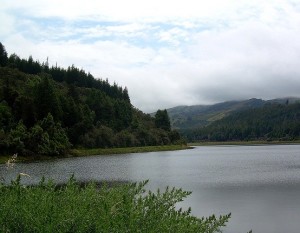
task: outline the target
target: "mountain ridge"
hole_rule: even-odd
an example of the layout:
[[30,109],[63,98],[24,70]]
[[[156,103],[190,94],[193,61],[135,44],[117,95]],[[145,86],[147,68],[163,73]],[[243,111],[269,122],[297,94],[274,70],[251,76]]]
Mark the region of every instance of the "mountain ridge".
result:
[[170,117],[172,128],[177,129],[189,129],[200,128],[208,125],[213,122],[221,119],[229,115],[234,112],[263,107],[264,105],[276,103],[281,104],[291,104],[300,101],[300,98],[296,97],[281,97],[283,98],[278,98],[267,100],[260,99],[254,98],[243,100],[235,100],[222,102],[210,105],[182,105],[167,109],[167,111]]

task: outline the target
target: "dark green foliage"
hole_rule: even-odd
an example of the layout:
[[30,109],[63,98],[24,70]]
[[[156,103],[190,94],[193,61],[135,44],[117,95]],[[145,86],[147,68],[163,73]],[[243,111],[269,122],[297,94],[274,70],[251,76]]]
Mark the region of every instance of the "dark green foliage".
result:
[[117,147],[128,147],[139,146],[140,144],[136,137],[127,130],[123,130],[119,132],[118,132],[115,137],[114,140],[115,140],[114,142]]
[[0,43],[0,66],[6,66],[8,61],[7,53],[5,48],[1,42]]
[[107,80],[97,80],[91,75],[73,65],[66,70],[58,67],[49,67],[48,62],[41,64],[31,57],[27,60],[21,59],[14,54],[9,57],[7,67],[0,67],[0,153],[19,153],[23,155],[32,154],[57,155],[66,153],[71,144],[75,147],[97,148],[142,146],[176,144],[181,144],[178,133],[170,131],[170,123],[166,111],[161,111],[156,120],[157,128],[155,124],[155,119],[134,108],[130,102],[127,88],[120,87],[115,83],[111,86]]
[[114,141],[114,133],[112,129],[108,127],[102,125],[98,125],[100,126],[97,126],[92,129],[85,134],[80,137],[80,141],[83,146],[87,148],[101,148],[112,147],[114,144],[113,139]]
[[101,121],[102,124],[104,124],[112,126],[112,122],[113,120],[112,116],[114,115],[114,105],[110,98],[104,93],[98,90],[94,89],[92,89],[88,94],[86,102],[90,109],[92,109],[95,113],[95,121]]
[[61,105],[62,114],[62,118],[63,126],[66,127],[70,127],[74,126],[77,122],[79,122],[84,119],[81,105],[80,108],[76,103],[73,98],[70,98],[66,96],[60,96],[60,100],[59,101]]
[[125,101],[126,100],[121,100],[117,99],[114,103],[114,117],[115,119],[114,128],[118,130],[121,130],[125,128],[129,127],[132,121],[132,109],[131,104]]
[[1,103],[0,101],[0,129],[4,130],[8,130],[12,122],[11,123],[12,117],[12,113],[11,109],[8,105],[6,101],[2,101]]
[[173,130],[169,132],[169,137],[172,143],[175,144],[186,144],[186,141],[182,139],[183,138],[181,136],[177,130]]
[[19,95],[18,91],[13,88],[11,84],[11,72],[6,72],[9,70],[5,69],[3,70],[4,72],[2,73],[1,71],[1,77],[3,77],[2,91],[2,95],[1,100],[3,100],[7,102],[10,107],[12,107],[15,101]]
[[167,110],[169,115],[171,119],[171,124],[173,128],[184,130],[182,129],[194,129],[206,126],[229,115],[234,112],[249,109],[259,108],[263,106],[267,102],[260,99],[253,99],[238,101],[231,101],[219,103],[211,105],[203,105],[181,106],[175,107]]
[[70,148],[71,145],[65,131],[60,124],[55,122],[53,116],[49,113],[43,120],[30,129],[28,139],[28,149],[32,152],[37,154],[52,155],[57,155],[64,154],[65,151]]
[[98,187],[93,183],[80,187],[72,177],[66,185],[60,187],[56,186],[50,180],[47,184],[43,179],[38,186],[28,187],[20,185],[20,177],[9,186],[0,185],[0,194],[3,198],[0,204],[0,232],[20,232],[24,233],[41,232],[123,232],[185,232],[210,233],[219,232],[220,228],[225,226],[231,214],[222,216],[218,218],[213,215],[207,218],[198,218],[191,215],[191,209],[184,211],[175,207],[176,204],[191,194],[180,189],[168,189],[164,192],[146,192],[144,187],[147,182],[143,182],[136,184],[121,185],[110,188],[106,185]]
[[37,114],[38,119],[42,119],[48,115],[48,113],[51,113],[53,117],[57,120],[61,119],[62,112],[61,105],[59,102],[58,96],[51,79],[48,75],[43,75],[42,74],[40,83],[36,86],[35,91],[35,103]]
[[68,84],[80,87],[92,88],[100,90],[110,97],[114,99],[121,99],[126,101],[130,103],[130,101],[127,88],[125,87],[124,89],[115,83],[113,85],[109,84],[108,80],[95,79],[91,74],[77,68],[73,65],[65,69],[56,66],[54,67],[49,67],[48,60],[44,63],[40,64],[42,63],[33,60],[32,56],[29,56],[28,60],[21,58],[15,54],[10,55],[8,59],[7,53],[4,47],[0,41],[0,66],[7,66],[11,68],[16,68],[22,72],[29,74],[37,74],[44,73],[50,75],[54,81],[61,82],[65,82]]
[[234,113],[229,116],[217,121],[206,127],[193,131],[185,132],[190,141],[228,141],[239,140],[243,141],[254,140],[293,140],[300,139],[300,103],[288,104],[279,104],[276,103],[272,104],[268,104],[261,108],[242,111]]
[[14,112],[13,112],[16,119],[21,119],[26,126],[29,127],[33,126],[36,121],[37,117],[35,113],[35,109],[34,108],[35,106],[34,101],[31,97],[22,95],[20,96],[18,96],[15,101],[13,107]]
[[43,120],[39,121],[32,127],[28,128],[24,125],[22,119],[14,126],[12,126],[10,130],[1,130],[2,143],[0,143],[0,149],[7,152],[14,153],[18,153],[22,155],[36,154],[37,155],[58,155],[63,154],[69,149],[71,145],[69,141],[65,131],[60,125],[61,124],[55,122],[50,112]]
[[43,69],[43,67],[38,61],[34,61],[32,57],[33,56],[29,56],[28,60],[24,59],[20,59],[16,54],[12,54],[8,59],[7,65],[12,68],[17,68],[21,71],[30,74],[36,74],[40,73]]
[[170,131],[171,129],[170,120],[166,109],[164,110],[158,110],[155,115],[155,124],[157,128],[159,128],[163,129],[167,131]]
[[17,152],[21,153],[24,152],[25,148],[25,144],[27,137],[28,139],[28,134],[26,126],[24,125],[22,121],[19,121],[17,125],[13,128],[10,131],[7,138],[8,138],[8,148],[14,148],[14,151]]

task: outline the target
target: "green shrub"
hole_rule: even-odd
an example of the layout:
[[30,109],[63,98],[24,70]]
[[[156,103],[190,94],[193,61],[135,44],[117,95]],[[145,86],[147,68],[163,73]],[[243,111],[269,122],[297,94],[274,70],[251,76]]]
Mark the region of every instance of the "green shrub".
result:
[[147,182],[121,185],[110,187],[104,184],[99,187],[94,183],[90,183],[82,187],[72,177],[66,185],[58,187],[51,181],[47,182],[43,179],[38,186],[21,186],[20,177],[10,185],[0,185],[0,194],[2,198],[0,204],[0,232],[18,232],[22,233],[31,232],[132,232],[202,232],[208,233],[219,232],[220,227],[224,226],[230,217],[230,214],[216,218],[214,215],[207,218],[198,218],[191,215],[191,210],[184,211],[180,209],[175,208],[175,204],[181,201],[191,193],[180,189],[167,189],[162,194],[159,190],[155,193],[145,191],[144,187]]

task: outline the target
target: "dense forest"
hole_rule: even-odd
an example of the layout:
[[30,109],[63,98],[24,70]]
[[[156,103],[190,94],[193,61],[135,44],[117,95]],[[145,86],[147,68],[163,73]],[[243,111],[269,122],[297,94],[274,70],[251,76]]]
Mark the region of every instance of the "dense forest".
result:
[[240,111],[252,108],[258,108],[262,106],[268,102],[261,99],[251,98],[253,99],[244,100],[228,101],[214,104],[210,105],[202,105],[182,106],[178,106],[173,108],[167,109],[169,116],[170,116],[172,128],[179,129],[192,129],[204,127],[233,113],[233,112]]
[[71,147],[95,148],[122,147],[174,144],[183,143],[179,133],[171,130],[169,117],[166,111],[159,110],[155,117],[145,114],[132,106],[127,89],[119,86],[115,83],[111,85],[107,80],[96,79],[89,73],[72,65],[66,69],[56,66],[49,67],[48,61],[42,63],[34,60],[31,56],[27,59],[22,59],[15,54],[8,56],[4,46],[0,42],[0,153],[19,153],[25,155],[57,155],[67,153]]
[[238,141],[261,140],[265,141],[274,140],[278,140],[287,141],[300,139],[300,103],[289,104],[287,100],[286,104],[272,103],[267,104],[262,107],[240,111],[238,111],[207,126],[194,130],[188,130],[182,132],[187,137],[188,141]]

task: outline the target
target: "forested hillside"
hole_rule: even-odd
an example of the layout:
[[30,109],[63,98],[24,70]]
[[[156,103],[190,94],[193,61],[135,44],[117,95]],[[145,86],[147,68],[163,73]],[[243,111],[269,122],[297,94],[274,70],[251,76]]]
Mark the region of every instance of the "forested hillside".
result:
[[287,102],[290,104],[294,103],[300,100],[299,98],[288,97],[286,98],[267,100],[258,99],[254,98],[246,100],[234,101],[230,101],[209,105],[202,105],[182,106],[178,106],[173,108],[167,109],[169,115],[171,119],[171,124],[174,129],[179,129],[181,130],[198,128],[206,126],[231,114],[237,111],[241,111],[263,107],[266,104],[273,103],[277,103],[284,104]]
[[193,130],[189,130],[183,131],[189,141],[234,141],[263,140],[265,141],[270,140],[293,140],[300,139],[300,103],[296,103],[290,104],[287,100],[284,104],[276,103],[269,103],[260,108],[250,109],[233,113],[232,114],[205,127]]
[[[66,69],[56,66],[49,67],[48,62],[41,63],[34,60],[31,56],[27,59],[21,59],[15,54],[8,56],[4,47],[0,42],[0,153],[36,154],[53,155],[64,154],[72,147],[96,148],[159,145],[179,143],[181,139],[178,133],[165,126],[161,121],[143,113],[131,105],[127,88],[120,87],[115,82],[112,86],[107,80],[95,79],[91,74],[77,68],[73,65]],[[157,117],[161,117],[161,110]]]

